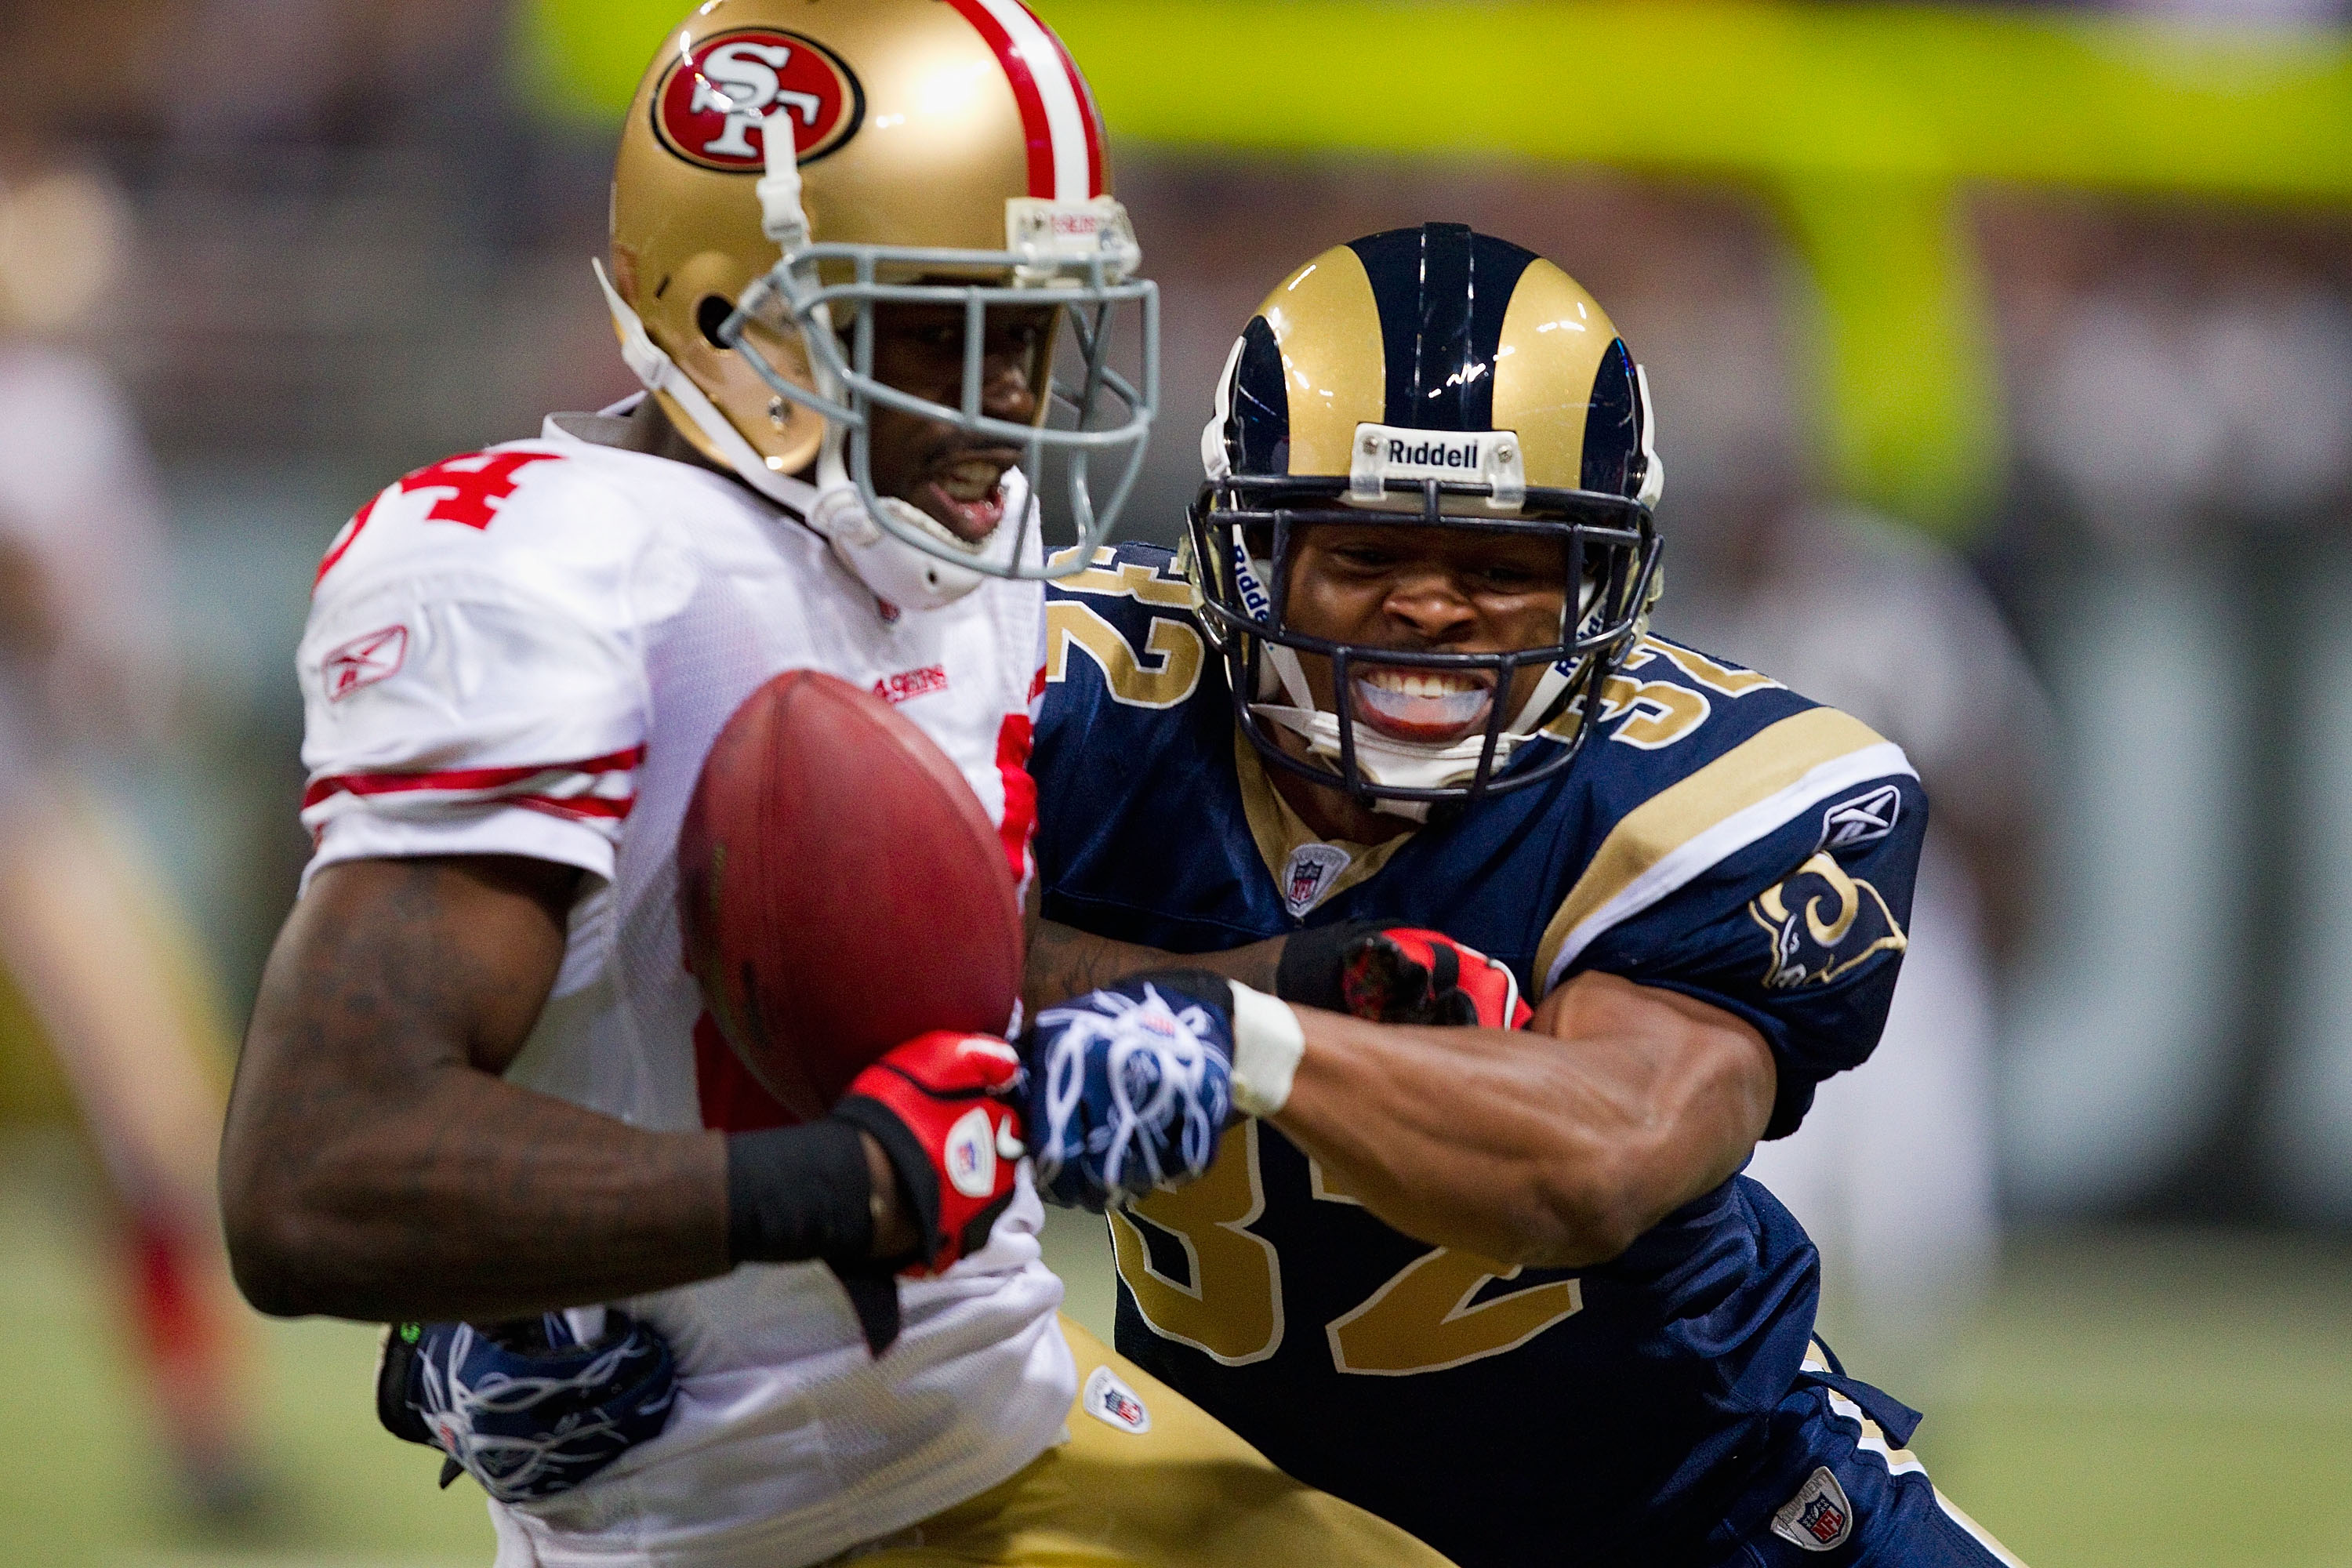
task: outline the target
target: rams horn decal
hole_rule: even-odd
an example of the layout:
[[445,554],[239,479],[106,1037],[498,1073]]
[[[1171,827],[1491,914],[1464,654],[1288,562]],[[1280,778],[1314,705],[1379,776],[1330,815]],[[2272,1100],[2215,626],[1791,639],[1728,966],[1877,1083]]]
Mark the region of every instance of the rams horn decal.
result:
[[1883,897],[1870,882],[1851,877],[1831,853],[1816,852],[1793,873],[1749,902],[1748,913],[1771,940],[1770,958],[1760,984],[1773,991],[1833,982],[1883,952],[1901,953],[1908,942]]

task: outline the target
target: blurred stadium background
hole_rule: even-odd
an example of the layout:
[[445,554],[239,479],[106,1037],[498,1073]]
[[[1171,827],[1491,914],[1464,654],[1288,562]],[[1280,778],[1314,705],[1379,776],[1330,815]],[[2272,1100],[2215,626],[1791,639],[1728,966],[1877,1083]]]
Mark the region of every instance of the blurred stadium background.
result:
[[[2176,0],[2014,8],[1581,0],[1039,0],[1094,80],[1166,315],[1165,425],[1127,531],[1171,537],[1196,479],[1193,434],[1234,331],[1288,265],[1352,235],[1431,217],[1471,222],[1556,257],[1607,303],[1654,379],[1667,462],[1668,629],[1855,708],[1911,748],[1938,801],[1938,951],[1958,956],[1916,989],[1911,1028],[1788,1183],[1832,1246],[1830,1325],[1862,1366],[1931,1412],[1918,1444],[1946,1489],[2033,1564],[2352,1564],[2352,34],[2343,0]],[[288,667],[315,559],[346,515],[391,476],[629,390],[593,289],[614,122],[678,0],[0,0],[0,365],[66,365],[123,401],[163,501],[157,605],[132,610],[98,524],[27,546],[94,574],[88,615],[136,618],[178,676],[136,738],[67,744],[74,797],[129,868],[142,921],[194,937],[173,993],[198,1041],[239,1020],[307,847],[294,822],[300,713]],[[258,1330],[259,1497],[208,1514],[177,1490],[121,1298],[121,1207],[26,1002],[0,1002],[0,1560],[34,1564],[433,1566],[489,1559],[479,1499],[373,1427],[368,1329],[314,1321]],[[30,534],[5,509],[47,460],[20,405],[0,430],[0,545]],[[1080,1316],[1108,1316],[1099,1238],[1075,1222],[1055,1231]]]

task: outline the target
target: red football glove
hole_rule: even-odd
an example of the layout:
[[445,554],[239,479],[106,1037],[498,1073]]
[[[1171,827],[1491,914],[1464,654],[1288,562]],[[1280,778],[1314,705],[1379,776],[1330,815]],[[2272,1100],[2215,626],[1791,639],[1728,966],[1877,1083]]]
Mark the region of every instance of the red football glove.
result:
[[934,1030],[895,1047],[856,1077],[831,1115],[852,1122],[875,1137],[889,1158],[921,1237],[919,1254],[900,1268],[906,1274],[937,1273],[986,1245],[993,1224],[1013,1197],[1017,1165],[1025,1152],[1016,1091],[1023,1076],[1018,1056],[1008,1043],[991,1036]]
[[1532,1016],[1509,967],[1438,931],[1366,921],[1306,930],[1290,936],[1280,961],[1276,994],[1283,998],[1384,1023],[1521,1028]]

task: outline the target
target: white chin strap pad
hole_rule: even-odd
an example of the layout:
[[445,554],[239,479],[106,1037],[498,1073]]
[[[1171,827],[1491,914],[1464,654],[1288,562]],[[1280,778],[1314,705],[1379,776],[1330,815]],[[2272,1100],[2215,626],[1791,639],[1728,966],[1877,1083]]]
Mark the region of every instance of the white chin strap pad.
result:
[[[837,559],[877,597],[904,610],[936,610],[961,600],[980,586],[987,575],[976,566],[966,567],[916,548],[895,536],[873,516],[847,474],[842,453],[843,434],[838,426],[828,424],[818,462],[818,488],[805,516],[811,527],[828,541]],[[882,498],[882,505],[893,510],[893,522],[953,541],[943,527],[911,504],[894,498]],[[1021,531],[1007,527],[1016,508],[1008,504],[1006,518],[990,538],[972,549],[976,563],[1002,552]],[[1021,509],[1028,505],[1025,489],[1018,499]]]
[[[1468,782],[1475,774],[1486,742],[1483,730],[1463,740],[1443,746],[1391,740],[1360,721],[1353,729],[1357,771],[1371,784],[1405,788],[1442,788]],[[1336,767],[1341,755],[1338,717],[1321,710],[1257,702],[1250,711],[1304,738],[1312,754]],[[1419,803],[1379,801],[1377,809],[1422,820],[1426,807]],[[1507,732],[1496,741],[1495,771],[1504,767],[1519,738]]]
[[[826,538],[836,558],[877,597],[900,609],[921,611],[942,608],[966,596],[980,585],[982,575],[974,569],[959,566],[908,546],[876,525],[853,486],[821,491],[809,514],[810,526]],[[903,506],[907,503],[886,500],[885,504]]]

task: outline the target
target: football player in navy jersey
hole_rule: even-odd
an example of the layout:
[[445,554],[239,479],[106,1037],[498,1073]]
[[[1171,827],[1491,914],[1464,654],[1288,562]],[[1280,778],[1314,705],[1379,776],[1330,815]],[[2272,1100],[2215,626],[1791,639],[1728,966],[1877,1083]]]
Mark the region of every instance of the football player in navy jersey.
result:
[[[1537,1563],[1983,1564],[2014,1560],[1938,1495],[1905,1447],[1917,1415],[1844,1372],[1812,1338],[1818,1258],[1795,1220],[1740,1170],[1758,1141],[1794,1130],[1822,1078],[1862,1063],[1876,1042],[1898,968],[1927,800],[1899,748],[1763,675],[1646,635],[1661,579],[1651,510],[1663,484],[1644,380],[1599,303],[1551,262],[1465,227],[1437,224],[1370,237],[1316,257],[1276,287],[1234,346],[1202,444],[1208,474],[1185,550],[1108,548],[1049,590],[1046,691],[1033,763],[1043,799],[1033,1005],[1153,969],[1163,1001],[1230,1008],[1236,1121],[1200,1180],[1109,1210],[1119,1273],[1118,1345],[1301,1478],[1399,1521],[1469,1568]],[[1041,1014],[1041,1043],[1101,1002]]]

